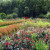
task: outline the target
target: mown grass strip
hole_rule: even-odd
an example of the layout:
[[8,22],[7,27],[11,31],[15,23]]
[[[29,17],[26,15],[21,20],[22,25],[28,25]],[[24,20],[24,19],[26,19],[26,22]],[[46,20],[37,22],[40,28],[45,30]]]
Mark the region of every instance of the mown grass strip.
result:
[[4,28],[8,26],[1,26],[0,28]]

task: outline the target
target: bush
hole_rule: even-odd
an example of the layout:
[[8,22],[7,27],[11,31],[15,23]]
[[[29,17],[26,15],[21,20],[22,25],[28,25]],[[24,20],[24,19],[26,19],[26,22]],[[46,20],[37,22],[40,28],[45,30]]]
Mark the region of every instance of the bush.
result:
[[14,13],[12,14],[13,18],[17,18],[18,16],[18,14]]
[[49,11],[46,15],[46,18],[50,18],[50,13]]
[[12,19],[13,18],[12,14],[8,14],[10,15],[7,15],[7,19]]
[[40,18],[45,18],[44,14],[40,14],[39,17]]
[[18,17],[18,14],[14,13],[10,14],[8,14],[7,17],[7,19],[16,18]]
[[0,17],[1,19],[5,19],[6,18],[6,14],[4,13],[0,13]]

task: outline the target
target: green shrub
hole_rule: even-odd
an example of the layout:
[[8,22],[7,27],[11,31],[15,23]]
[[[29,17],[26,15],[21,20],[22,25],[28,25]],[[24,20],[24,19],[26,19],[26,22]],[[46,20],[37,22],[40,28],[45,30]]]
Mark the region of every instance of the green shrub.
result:
[[0,42],[0,50],[3,50],[1,44]]
[[12,19],[13,18],[12,14],[8,14],[7,17],[7,19]]
[[16,13],[12,13],[13,18],[17,18],[18,16],[18,14]]
[[45,15],[47,16],[45,17],[50,18],[50,12]]
[[4,13],[0,13],[0,17],[1,19],[5,19],[6,18],[6,14]]
[[32,40],[36,40],[36,33],[33,33],[32,36]]
[[41,42],[36,41],[35,46],[36,44],[36,49],[39,50],[45,50],[45,46],[42,44],[45,43],[41,41]]
[[18,14],[14,13],[10,14],[8,14],[7,17],[7,19],[16,18],[18,17]]
[[40,14],[39,17],[40,18],[45,18],[44,14]]

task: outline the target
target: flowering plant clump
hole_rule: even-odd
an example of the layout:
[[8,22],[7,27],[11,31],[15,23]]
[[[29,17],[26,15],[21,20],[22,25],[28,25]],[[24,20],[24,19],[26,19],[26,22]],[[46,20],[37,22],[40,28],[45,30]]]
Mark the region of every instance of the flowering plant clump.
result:
[[[49,39],[49,34],[47,32],[46,34],[43,32],[42,31],[39,35],[39,33],[35,33],[31,32],[30,33],[22,31],[21,30],[19,34],[14,34],[16,35],[13,34],[9,35],[10,40],[9,38],[8,40],[6,39],[5,41],[6,36],[5,36],[1,39],[1,43],[3,50],[37,50],[36,45],[38,47],[36,44],[37,40],[39,42],[41,42],[41,40],[45,42],[45,44],[47,44]],[[42,43],[41,47],[44,48],[42,47],[43,45]],[[44,49],[46,49],[45,46]],[[41,50],[41,48],[39,49]],[[5,37],[5,38],[4,39],[4,37]],[[3,41],[4,41],[4,42],[3,43]]]
[[28,19],[28,17],[25,17],[25,19]]
[[15,24],[23,22],[25,22],[25,20],[20,20],[18,21],[14,21],[4,22],[0,22],[0,26],[11,25],[11,24]]

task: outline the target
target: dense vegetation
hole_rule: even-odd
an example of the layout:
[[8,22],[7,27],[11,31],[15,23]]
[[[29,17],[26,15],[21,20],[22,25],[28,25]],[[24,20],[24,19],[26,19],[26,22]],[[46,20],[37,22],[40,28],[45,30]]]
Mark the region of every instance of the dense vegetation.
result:
[[1,3],[0,4],[0,18],[4,19],[2,18],[8,18],[8,19],[12,18],[21,17],[27,16],[28,17],[32,17],[30,16],[35,17],[45,18],[43,17],[47,18],[50,18],[50,0],[13,0],[9,1],[4,1]]
[[[50,39],[49,39],[50,38],[50,23],[49,22],[43,22],[43,21],[41,21],[41,19],[39,21],[36,21],[31,19],[26,19],[27,18],[23,19],[23,20],[15,21],[15,23],[14,23],[14,21],[12,21],[7,23],[7,22],[0,22],[2,27],[2,23],[3,25],[8,25],[9,26],[3,27],[3,28],[0,28],[0,50],[50,50],[50,45],[49,44],[50,44]],[[17,23],[20,22],[20,23]],[[4,24],[3,23],[4,23]],[[15,24],[16,23],[16,24]],[[9,25],[8,24],[9,24]]]

